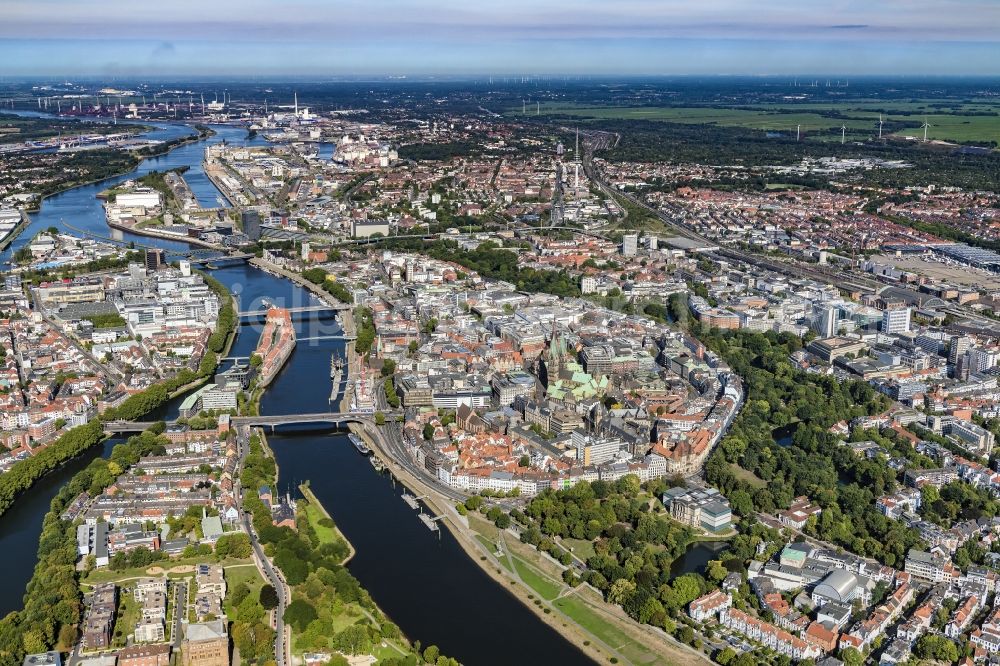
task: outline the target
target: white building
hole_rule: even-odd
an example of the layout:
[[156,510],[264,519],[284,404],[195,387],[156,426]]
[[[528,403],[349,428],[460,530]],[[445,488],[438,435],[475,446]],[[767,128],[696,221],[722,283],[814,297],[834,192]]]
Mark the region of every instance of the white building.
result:
[[585,466],[594,465],[600,465],[613,459],[622,447],[622,442],[618,439],[606,439],[593,437],[579,430],[572,431],[571,440],[572,445],[576,450],[576,459]]
[[161,202],[161,195],[157,190],[150,188],[139,188],[132,192],[122,193],[118,194],[115,198],[115,204],[121,208],[131,208],[135,207],[152,208],[160,206]]
[[910,328],[911,313],[911,309],[907,307],[884,310],[883,315],[881,328],[883,333],[890,334],[899,334],[908,332]]
[[367,238],[379,234],[383,236],[389,236],[390,228],[388,221],[366,220],[360,220],[356,219],[352,221],[352,236],[356,238]]
[[638,249],[638,234],[627,234],[623,236],[622,245],[622,254],[627,257],[636,256]]

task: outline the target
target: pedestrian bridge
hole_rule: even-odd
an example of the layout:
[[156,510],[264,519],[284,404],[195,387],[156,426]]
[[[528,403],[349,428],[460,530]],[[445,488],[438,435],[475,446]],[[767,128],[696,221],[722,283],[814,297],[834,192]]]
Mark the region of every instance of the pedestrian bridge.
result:
[[[266,426],[275,427],[285,425],[314,424],[331,424],[339,427],[347,423],[357,423],[374,426],[375,420],[374,414],[346,412],[320,412],[277,415],[243,416],[231,417],[230,423],[233,427],[256,426]],[[157,422],[131,421],[109,421],[104,424],[104,431],[111,433],[120,433],[141,432],[153,426]],[[401,411],[384,411],[384,415],[388,420],[403,412]],[[168,427],[176,422],[167,422]]]

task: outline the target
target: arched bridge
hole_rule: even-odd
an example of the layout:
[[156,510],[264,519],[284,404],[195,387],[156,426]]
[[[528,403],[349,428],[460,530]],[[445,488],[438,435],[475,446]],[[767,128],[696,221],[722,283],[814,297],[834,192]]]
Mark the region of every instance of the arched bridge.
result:
[[[346,423],[360,423],[368,425],[374,425],[375,419],[374,414],[346,412],[320,412],[295,414],[248,416],[240,416],[232,417],[230,422],[233,427],[254,426],[272,426],[323,423],[338,425]],[[105,432],[116,433],[141,432],[153,426],[157,422],[127,421],[109,421],[104,424]],[[383,412],[387,420],[403,412],[396,411],[387,411]],[[166,422],[170,425],[175,422]]]

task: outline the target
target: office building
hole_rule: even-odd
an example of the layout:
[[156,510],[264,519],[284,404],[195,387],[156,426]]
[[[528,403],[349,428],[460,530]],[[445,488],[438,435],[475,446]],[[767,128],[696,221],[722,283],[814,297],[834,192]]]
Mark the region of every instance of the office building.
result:
[[813,329],[821,338],[833,338],[837,333],[837,325],[839,318],[838,308],[834,306],[826,305],[814,320]]
[[145,252],[145,268],[150,271],[155,271],[166,264],[164,249],[156,249],[147,249]]
[[241,220],[243,233],[252,241],[256,241],[260,239],[261,235],[261,222],[259,212],[250,210],[244,211],[241,215]]
[[608,439],[589,436],[582,431],[576,429],[571,436],[572,445],[576,450],[576,459],[585,466],[602,464],[613,459],[622,448],[621,440],[612,438]]
[[965,354],[971,348],[971,339],[966,336],[953,336],[950,342],[948,360],[949,364],[954,365],[958,363],[959,358]]
[[890,334],[900,334],[908,332],[910,328],[911,313],[911,309],[907,307],[884,310],[883,315],[881,329],[883,333]]

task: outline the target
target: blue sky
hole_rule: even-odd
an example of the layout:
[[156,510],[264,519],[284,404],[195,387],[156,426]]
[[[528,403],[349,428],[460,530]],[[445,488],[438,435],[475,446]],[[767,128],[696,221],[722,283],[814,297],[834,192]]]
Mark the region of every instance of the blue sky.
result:
[[331,75],[480,74],[848,74],[1000,75],[1000,0],[565,0],[160,0],[0,0],[0,75],[327,74]]

